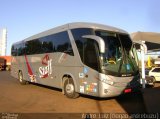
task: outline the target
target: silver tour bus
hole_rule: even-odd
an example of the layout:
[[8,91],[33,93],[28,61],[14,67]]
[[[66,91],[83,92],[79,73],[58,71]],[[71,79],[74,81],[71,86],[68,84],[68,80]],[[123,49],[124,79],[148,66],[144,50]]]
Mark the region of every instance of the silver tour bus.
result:
[[113,27],[110,26],[92,23],[70,23],[65,25],[51,29],[47,31],[43,32],[13,44],[11,50],[12,57],[11,74],[14,77],[18,79],[21,84],[25,84],[28,82],[32,82],[53,87],[57,88],[62,89],[63,94],[70,98],[76,98],[79,94],[83,94],[98,97],[112,97],[117,96],[124,93],[129,93],[139,89],[140,85],[139,80],[139,70],[136,61],[136,56],[134,50],[133,43],[130,38],[129,34],[124,30]]

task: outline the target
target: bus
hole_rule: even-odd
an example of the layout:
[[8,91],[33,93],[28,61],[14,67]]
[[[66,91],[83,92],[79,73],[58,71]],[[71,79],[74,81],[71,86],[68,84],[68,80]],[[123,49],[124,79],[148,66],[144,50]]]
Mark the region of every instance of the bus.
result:
[[114,97],[122,94],[127,93],[133,92],[139,89],[140,85],[140,79],[139,70],[136,61],[136,55],[134,50],[133,43],[128,33],[121,29],[105,25],[94,23],[79,22],[75,22],[60,26],[35,35],[13,44],[11,50],[12,57],[11,74],[14,77],[18,79],[21,84],[26,84],[27,82],[31,82],[61,89],[63,94],[70,98],[75,98],[79,96],[79,94],[89,95],[91,96],[103,98],[108,97]]

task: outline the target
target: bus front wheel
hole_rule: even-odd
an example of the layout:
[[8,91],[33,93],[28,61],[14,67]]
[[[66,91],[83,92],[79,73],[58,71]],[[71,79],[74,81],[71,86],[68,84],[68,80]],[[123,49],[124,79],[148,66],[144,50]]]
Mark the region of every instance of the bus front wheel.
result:
[[72,78],[65,77],[64,82],[64,94],[69,98],[76,98],[80,95],[76,92],[75,91],[75,86]]
[[25,85],[26,83],[27,82],[23,79],[23,75],[21,70],[20,72],[19,70],[18,77],[20,84]]

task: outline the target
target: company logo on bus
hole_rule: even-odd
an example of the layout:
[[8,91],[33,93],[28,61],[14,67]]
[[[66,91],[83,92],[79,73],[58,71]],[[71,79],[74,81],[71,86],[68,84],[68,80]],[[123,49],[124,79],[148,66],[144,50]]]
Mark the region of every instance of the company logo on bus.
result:
[[49,58],[49,55],[45,55],[42,60],[42,65],[44,66],[39,67],[39,71],[40,75],[39,74],[40,78],[47,78],[51,73],[52,75],[52,59]]

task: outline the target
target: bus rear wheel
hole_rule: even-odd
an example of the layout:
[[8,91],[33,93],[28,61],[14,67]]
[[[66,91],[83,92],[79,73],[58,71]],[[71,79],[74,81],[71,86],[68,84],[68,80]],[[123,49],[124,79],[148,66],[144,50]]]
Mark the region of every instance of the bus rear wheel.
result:
[[75,86],[72,78],[70,78],[66,77],[64,81],[64,94],[69,98],[74,98],[72,99],[79,97],[79,95],[76,91],[75,93]]
[[27,82],[23,79],[23,75],[21,70],[20,72],[19,70],[18,77],[20,84],[25,85]]

